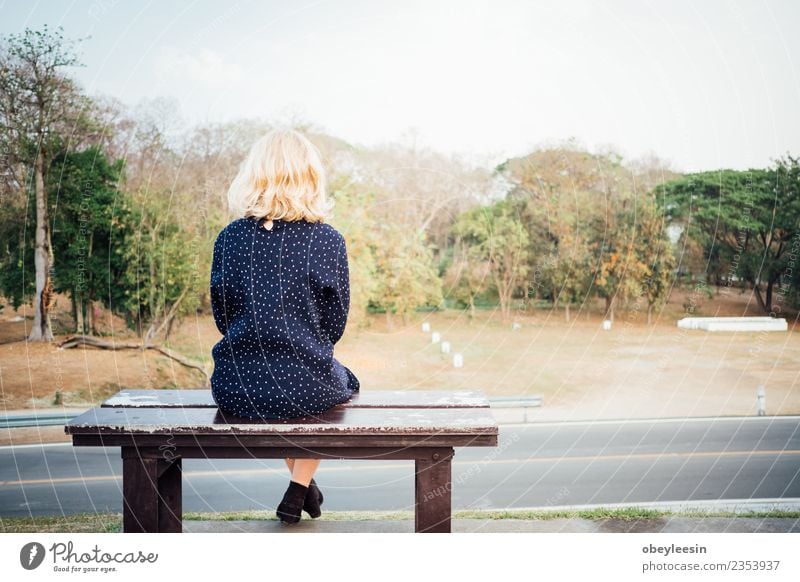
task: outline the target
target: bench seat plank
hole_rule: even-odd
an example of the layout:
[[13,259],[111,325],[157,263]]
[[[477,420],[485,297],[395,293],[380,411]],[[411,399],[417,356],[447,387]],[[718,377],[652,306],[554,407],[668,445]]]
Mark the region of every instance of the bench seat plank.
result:
[[391,408],[334,408],[316,417],[280,420],[251,420],[225,415],[217,409],[207,408],[126,408],[100,407],[88,411],[69,421],[65,427],[65,432],[72,435],[87,434],[236,434],[249,435],[270,434],[293,435],[426,435],[464,435],[497,434],[497,425],[489,409],[477,408],[443,408],[425,409]]
[[[489,408],[489,402],[482,392],[471,390],[428,390],[424,391],[369,391],[356,393],[348,402],[337,405],[342,408]],[[209,389],[166,389],[162,390],[150,389],[126,389],[119,392],[102,403],[101,407],[152,408],[217,408]]]

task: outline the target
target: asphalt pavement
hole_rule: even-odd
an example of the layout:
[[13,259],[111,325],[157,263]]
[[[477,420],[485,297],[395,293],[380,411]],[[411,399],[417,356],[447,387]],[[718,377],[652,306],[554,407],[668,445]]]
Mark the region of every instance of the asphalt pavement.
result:
[[[800,497],[800,417],[724,417],[707,419],[669,419],[587,422],[562,422],[501,425],[498,448],[457,448],[453,466],[453,509],[501,509],[639,503],[764,499],[797,501]],[[0,516],[56,515],[89,512],[122,512],[120,448],[73,447],[69,442],[60,444],[0,447]],[[211,460],[185,459],[184,464],[183,511],[219,511],[274,510],[288,484],[289,473],[281,460]],[[413,510],[413,461],[323,461],[316,479],[325,494],[324,510]]]

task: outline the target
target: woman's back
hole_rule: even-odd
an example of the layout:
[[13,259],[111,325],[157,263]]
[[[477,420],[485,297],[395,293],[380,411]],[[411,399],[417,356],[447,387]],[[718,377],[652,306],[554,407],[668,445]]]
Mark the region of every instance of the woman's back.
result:
[[[277,128],[255,141],[228,190],[228,210],[238,218],[225,227],[215,241],[210,282],[211,304],[216,325],[224,337],[213,347],[214,371],[211,379],[212,395],[220,411],[242,417],[273,419],[302,417],[319,414],[348,399],[360,388],[357,377],[334,358],[333,350],[345,329],[349,305],[349,272],[344,237],[326,223],[331,204],[326,195],[326,177],[319,150],[303,135],[293,130]],[[312,478],[321,460],[289,457],[285,461],[293,477],[275,513],[284,523],[297,523],[304,509],[311,517],[320,517],[323,497]]]
[[275,220],[269,230],[264,227],[264,220],[246,217],[233,221],[219,235],[215,243],[211,277],[211,298],[215,321],[223,337],[212,350],[215,366],[212,378],[212,394],[220,409],[238,416],[250,418],[289,418],[321,413],[336,404],[348,400],[359,387],[356,377],[333,357],[334,346],[344,331],[349,305],[349,277],[346,247],[342,235],[327,223]]

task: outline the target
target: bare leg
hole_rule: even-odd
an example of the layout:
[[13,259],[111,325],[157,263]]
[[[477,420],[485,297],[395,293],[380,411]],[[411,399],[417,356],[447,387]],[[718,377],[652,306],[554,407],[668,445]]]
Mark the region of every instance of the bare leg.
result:
[[294,459],[291,481],[293,481],[302,485],[308,487],[310,482],[320,463],[320,459]]
[[295,460],[291,458],[288,458],[284,459],[288,468],[289,468],[290,473],[292,473],[294,466],[294,462]]

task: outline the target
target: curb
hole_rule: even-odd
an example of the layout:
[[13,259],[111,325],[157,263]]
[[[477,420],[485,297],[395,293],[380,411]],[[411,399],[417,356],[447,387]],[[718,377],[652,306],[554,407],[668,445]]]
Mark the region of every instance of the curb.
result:
[[628,503],[607,503],[575,505],[546,506],[508,509],[508,511],[537,511],[541,512],[554,511],[583,511],[597,509],[630,509],[634,508],[655,510],[675,513],[720,512],[743,514],[758,512],[783,511],[800,511],[800,498],[754,498],[747,499],[700,500]]

